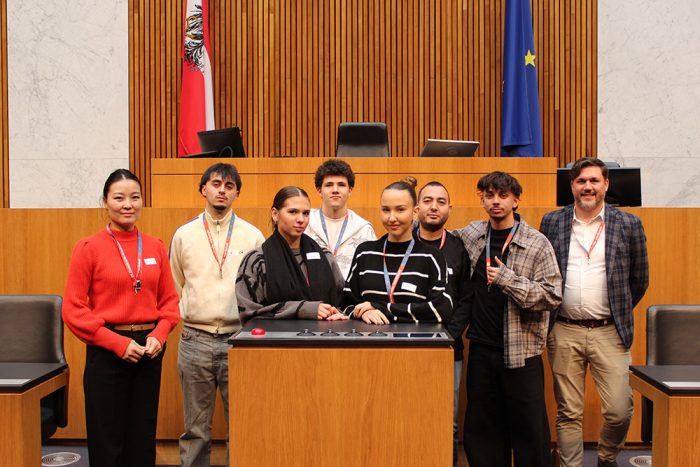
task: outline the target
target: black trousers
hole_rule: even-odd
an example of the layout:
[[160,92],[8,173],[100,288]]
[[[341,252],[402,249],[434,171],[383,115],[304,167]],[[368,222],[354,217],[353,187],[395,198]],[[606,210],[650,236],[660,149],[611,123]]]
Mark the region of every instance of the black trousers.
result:
[[551,466],[549,428],[545,406],[543,364],[541,356],[528,358],[523,368],[509,369],[504,368],[503,351],[471,341],[470,346],[466,380],[468,401],[465,418],[464,435],[464,445],[470,467],[547,467]]
[[[90,467],[155,467],[155,438],[163,352],[153,359],[143,356],[137,364],[128,363],[109,350],[95,346],[88,346],[87,350],[84,377],[85,406]],[[150,331],[118,332],[133,339],[141,345],[145,345],[146,336]]]

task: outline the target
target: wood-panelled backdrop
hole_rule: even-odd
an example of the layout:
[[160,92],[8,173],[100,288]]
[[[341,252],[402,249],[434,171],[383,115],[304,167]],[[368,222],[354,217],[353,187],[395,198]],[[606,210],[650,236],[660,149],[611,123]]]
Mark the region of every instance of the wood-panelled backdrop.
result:
[[0,208],[9,208],[9,153],[8,130],[8,110],[7,59],[7,4],[6,0],[0,2],[0,131],[1,135],[0,144],[0,191],[2,195],[2,200],[0,203]]
[[[391,151],[394,156],[416,156],[427,137],[481,140],[478,156],[499,155],[500,121],[501,61],[505,0],[231,0],[210,2],[210,26],[217,127],[241,126],[247,153],[254,157],[295,156],[333,156],[337,124],[343,121],[385,121],[389,126]],[[597,0],[532,0],[545,155],[558,157],[561,165],[584,155],[596,156]],[[150,158],[176,158],[183,18],[183,2],[166,0],[130,0],[130,164],[145,182],[146,198],[149,202]]]

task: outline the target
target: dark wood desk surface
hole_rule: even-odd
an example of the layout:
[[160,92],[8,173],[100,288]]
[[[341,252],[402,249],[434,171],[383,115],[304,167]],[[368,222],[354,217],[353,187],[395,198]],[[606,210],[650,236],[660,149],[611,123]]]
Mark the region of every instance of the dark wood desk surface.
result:
[[67,368],[67,363],[30,363],[0,362],[0,393],[21,393],[49,379],[54,376],[59,374]]
[[[248,323],[228,341],[234,347],[349,347],[353,348],[384,347],[390,348],[401,347],[450,347],[454,341],[442,324],[430,323],[394,323],[382,326],[367,324],[360,320],[353,319],[341,321],[254,319]],[[257,336],[251,334],[253,328],[263,329],[266,334]]]
[[629,366],[632,374],[647,382],[661,391],[669,395],[696,395],[700,396],[700,365],[640,365],[638,366]]

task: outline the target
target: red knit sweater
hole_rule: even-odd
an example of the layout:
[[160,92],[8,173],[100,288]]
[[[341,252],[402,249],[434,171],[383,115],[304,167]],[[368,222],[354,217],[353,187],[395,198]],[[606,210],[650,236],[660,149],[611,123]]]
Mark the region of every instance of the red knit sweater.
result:
[[[104,229],[94,235],[78,241],[72,254],[64,296],[62,312],[64,321],[74,334],[87,344],[107,348],[119,356],[123,355],[131,339],[111,331],[104,324],[134,324],[156,322],[156,327],[148,334],[158,339],[161,344],[165,342],[168,334],[179,321],[179,301],[172,277],[166,250],[161,240],[142,233],[143,244],[142,257],[141,291],[134,295],[133,284],[114,241]],[[128,232],[112,231],[120,243],[131,266],[133,273],[137,273],[137,229]]]

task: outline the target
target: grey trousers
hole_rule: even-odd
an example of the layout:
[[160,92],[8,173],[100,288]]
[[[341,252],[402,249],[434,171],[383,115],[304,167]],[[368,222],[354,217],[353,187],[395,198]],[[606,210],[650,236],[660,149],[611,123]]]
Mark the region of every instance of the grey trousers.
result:
[[228,340],[230,334],[215,335],[207,332],[184,326],[179,344],[178,359],[178,369],[183,395],[185,432],[180,436],[179,444],[182,467],[209,467],[211,452],[211,431],[216,392],[218,386],[222,397],[226,422],[228,425],[228,410],[229,406],[228,389]]

